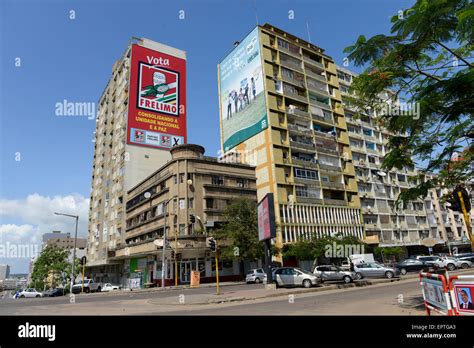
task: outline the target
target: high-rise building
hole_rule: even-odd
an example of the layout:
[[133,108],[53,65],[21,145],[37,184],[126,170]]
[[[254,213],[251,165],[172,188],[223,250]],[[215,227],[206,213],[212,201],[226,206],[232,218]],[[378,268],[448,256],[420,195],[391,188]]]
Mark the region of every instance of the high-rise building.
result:
[[341,100],[340,87],[336,65],[331,57],[325,54],[323,49],[266,23],[257,27],[240,42],[218,66],[221,134],[221,146],[225,157],[235,156],[256,165],[258,200],[270,192],[275,196],[275,216],[277,227],[276,246],[300,240],[338,234],[356,236],[364,239],[364,228],[360,207],[360,202],[344,112]]
[[[338,65],[337,72],[341,88],[342,100],[344,105],[350,145],[353,161],[355,168],[366,234],[366,242],[384,247],[395,246],[403,246],[409,248],[409,253],[424,252],[427,247],[432,247],[445,243],[439,235],[430,196],[407,203],[400,207],[395,207],[395,202],[401,192],[416,185],[416,177],[419,171],[414,167],[408,167],[401,169],[393,168],[388,171],[383,170],[381,166],[385,154],[390,151],[388,144],[389,139],[393,134],[381,125],[378,118],[377,109],[358,110],[344,99],[349,94],[349,88],[356,74]],[[393,99],[390,91],[385,91],[380,97],[380,101],[396,106],[398,102]]]
[[185,52],[147,39],[133,39],[137,41],[128,46],[123,55],[113,66],[112,75],[99,101],[97,114],[89,218],[89,229],[87,251],[89,271],[93,274],[97,272],[102,274],[117,273],[117,267],[109,261],[108,254],[124,243],[125,223],[125,205],[127,201],[127,191],[172,158],[168,150],[175,145],[184,144],[186,140]]

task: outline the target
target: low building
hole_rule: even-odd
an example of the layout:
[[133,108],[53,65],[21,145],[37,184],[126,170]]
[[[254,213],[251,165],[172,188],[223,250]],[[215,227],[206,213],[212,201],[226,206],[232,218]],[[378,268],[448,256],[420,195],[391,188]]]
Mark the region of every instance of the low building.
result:
[[[99,281],[121,282],[125,287],[138,282],[142,286],[148,283],[161,284],[163,239],[166,234],[165,267],[165,284],[174,284],[176,275],[181,285],[190,282],[191,271],[199,270],[201,274],[201,282],[210,282],[215,280],[215,266],[214,259],[206,247],[206,236],[212,235],[212,231],[224,223],[224,209],[235,198],[245,198],[256,201],[256,186],[255,167],[246,164],[222,162],[214,157],[204,156],[205,149],[201,146],[189,144],[176,146],[171,149],[172,159],[147,178],[127,192],[128,200],[126,204],[126,229],[123,243],[109,249],[108,259],[112,262],[123,263],[123,273],[119,280],[117,274],[91,274]],[[222,262],[219,266],[219,276],[222,281],[239,279],[239,266],[237,262]],[[195,222],[190,223],[193,215]]]

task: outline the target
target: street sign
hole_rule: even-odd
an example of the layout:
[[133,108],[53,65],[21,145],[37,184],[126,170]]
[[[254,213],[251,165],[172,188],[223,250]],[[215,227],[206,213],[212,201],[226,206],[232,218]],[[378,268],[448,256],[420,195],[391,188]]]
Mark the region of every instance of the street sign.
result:
[[274,199],[272,193],[268,193],[258,204],[257,210],[258,212],[258,229],[259,241],[269,240],[276,237],[275,213],[274,212]]

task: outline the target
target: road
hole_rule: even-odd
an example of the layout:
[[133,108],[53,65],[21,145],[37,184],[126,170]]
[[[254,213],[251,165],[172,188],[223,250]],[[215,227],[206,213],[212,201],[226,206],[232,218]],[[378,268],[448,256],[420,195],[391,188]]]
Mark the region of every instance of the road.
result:
[[[55,298],[21,299],[16,300],[7,298],[0,300],[0,314],[5,315],[145,315],[163,314],[168,315],[331,315],[344,314],[367,315],[424,315],[419,281],[415,276],[398,282],[378,284],[368,286],[331,290],[300,294],[292,294],[292,290],[277,290],[283,292],[282,296],[268,298],[216,304],[186,304],[185,296],[199,297],[214,293],[216,288],[206,287],[194,289],[161,290],[149,292],[123,292],[111,294],[99,294],[79,295],[75,297],[75,303],[71,303],[68,296]],[[262,285],[253,285],[240,284],[222,287],[224,293],[237,295],[251,289],[260,289],[265,292]],[[178,304],[178,298],[183,300],[183,304]]]

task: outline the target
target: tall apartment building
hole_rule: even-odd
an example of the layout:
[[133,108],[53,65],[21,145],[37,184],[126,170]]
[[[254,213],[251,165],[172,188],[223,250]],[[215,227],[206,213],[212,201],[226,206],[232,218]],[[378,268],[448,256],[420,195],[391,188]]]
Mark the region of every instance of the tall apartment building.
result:
[[[125,205],[127,201],[127,191],[172,158],[168,150],[172,145],[185,143],[185,116],[181,110],[185,100],[185,52],[147,39],[138,39],[129,45],[120,59],[113,65],[111,77],[99,101],[97,113],[89,217],[89,230],[87,248],[89,271],[93,274],[115,274],[119,269],[109,259],[109,253],[114,251],[116,247],[124,243],[125,227]],[[181,136],[173,136],[178,130]]]
[[8,278],[9,278],[10,272],[10,266],[7,264],[0,264],[0,280],[4,280]]
[[333,59],[324,53],[323,49],[266,23],[254,29],[218,66],[222,152],[227,156],[236,156],[256,165],[258,200],[271,191],[275,198],[275,215],[277,227],[276,246],[302,239],[317,238],[338,233],[364,238],[364,227],[361,215],[357,184],[344,111],[341,100],[340,87],[336,65]]
[[[366,233],[368,243],[378,244],[382,246],[407,246],[411,252],[423,252],[425,248],[443,244],[443,240],[439,236],[433,209],[430,197],[410,202],[397,209],[394,204],[400,192],[416,185],[414,178],[418,173],[415,167],[399,169],[393,168],[389,171],[382,170],[381,165],[384,155],[389,151],[387,144],[391,133],[377,122],[377,110],[357,110],[343,99],[347,96],[353,78],[356,74],[338,65],[337,69],[348,128],[349,140],[358,183],[358,187]],[[388,91],[379,97],[391,103],[391,97]]]

